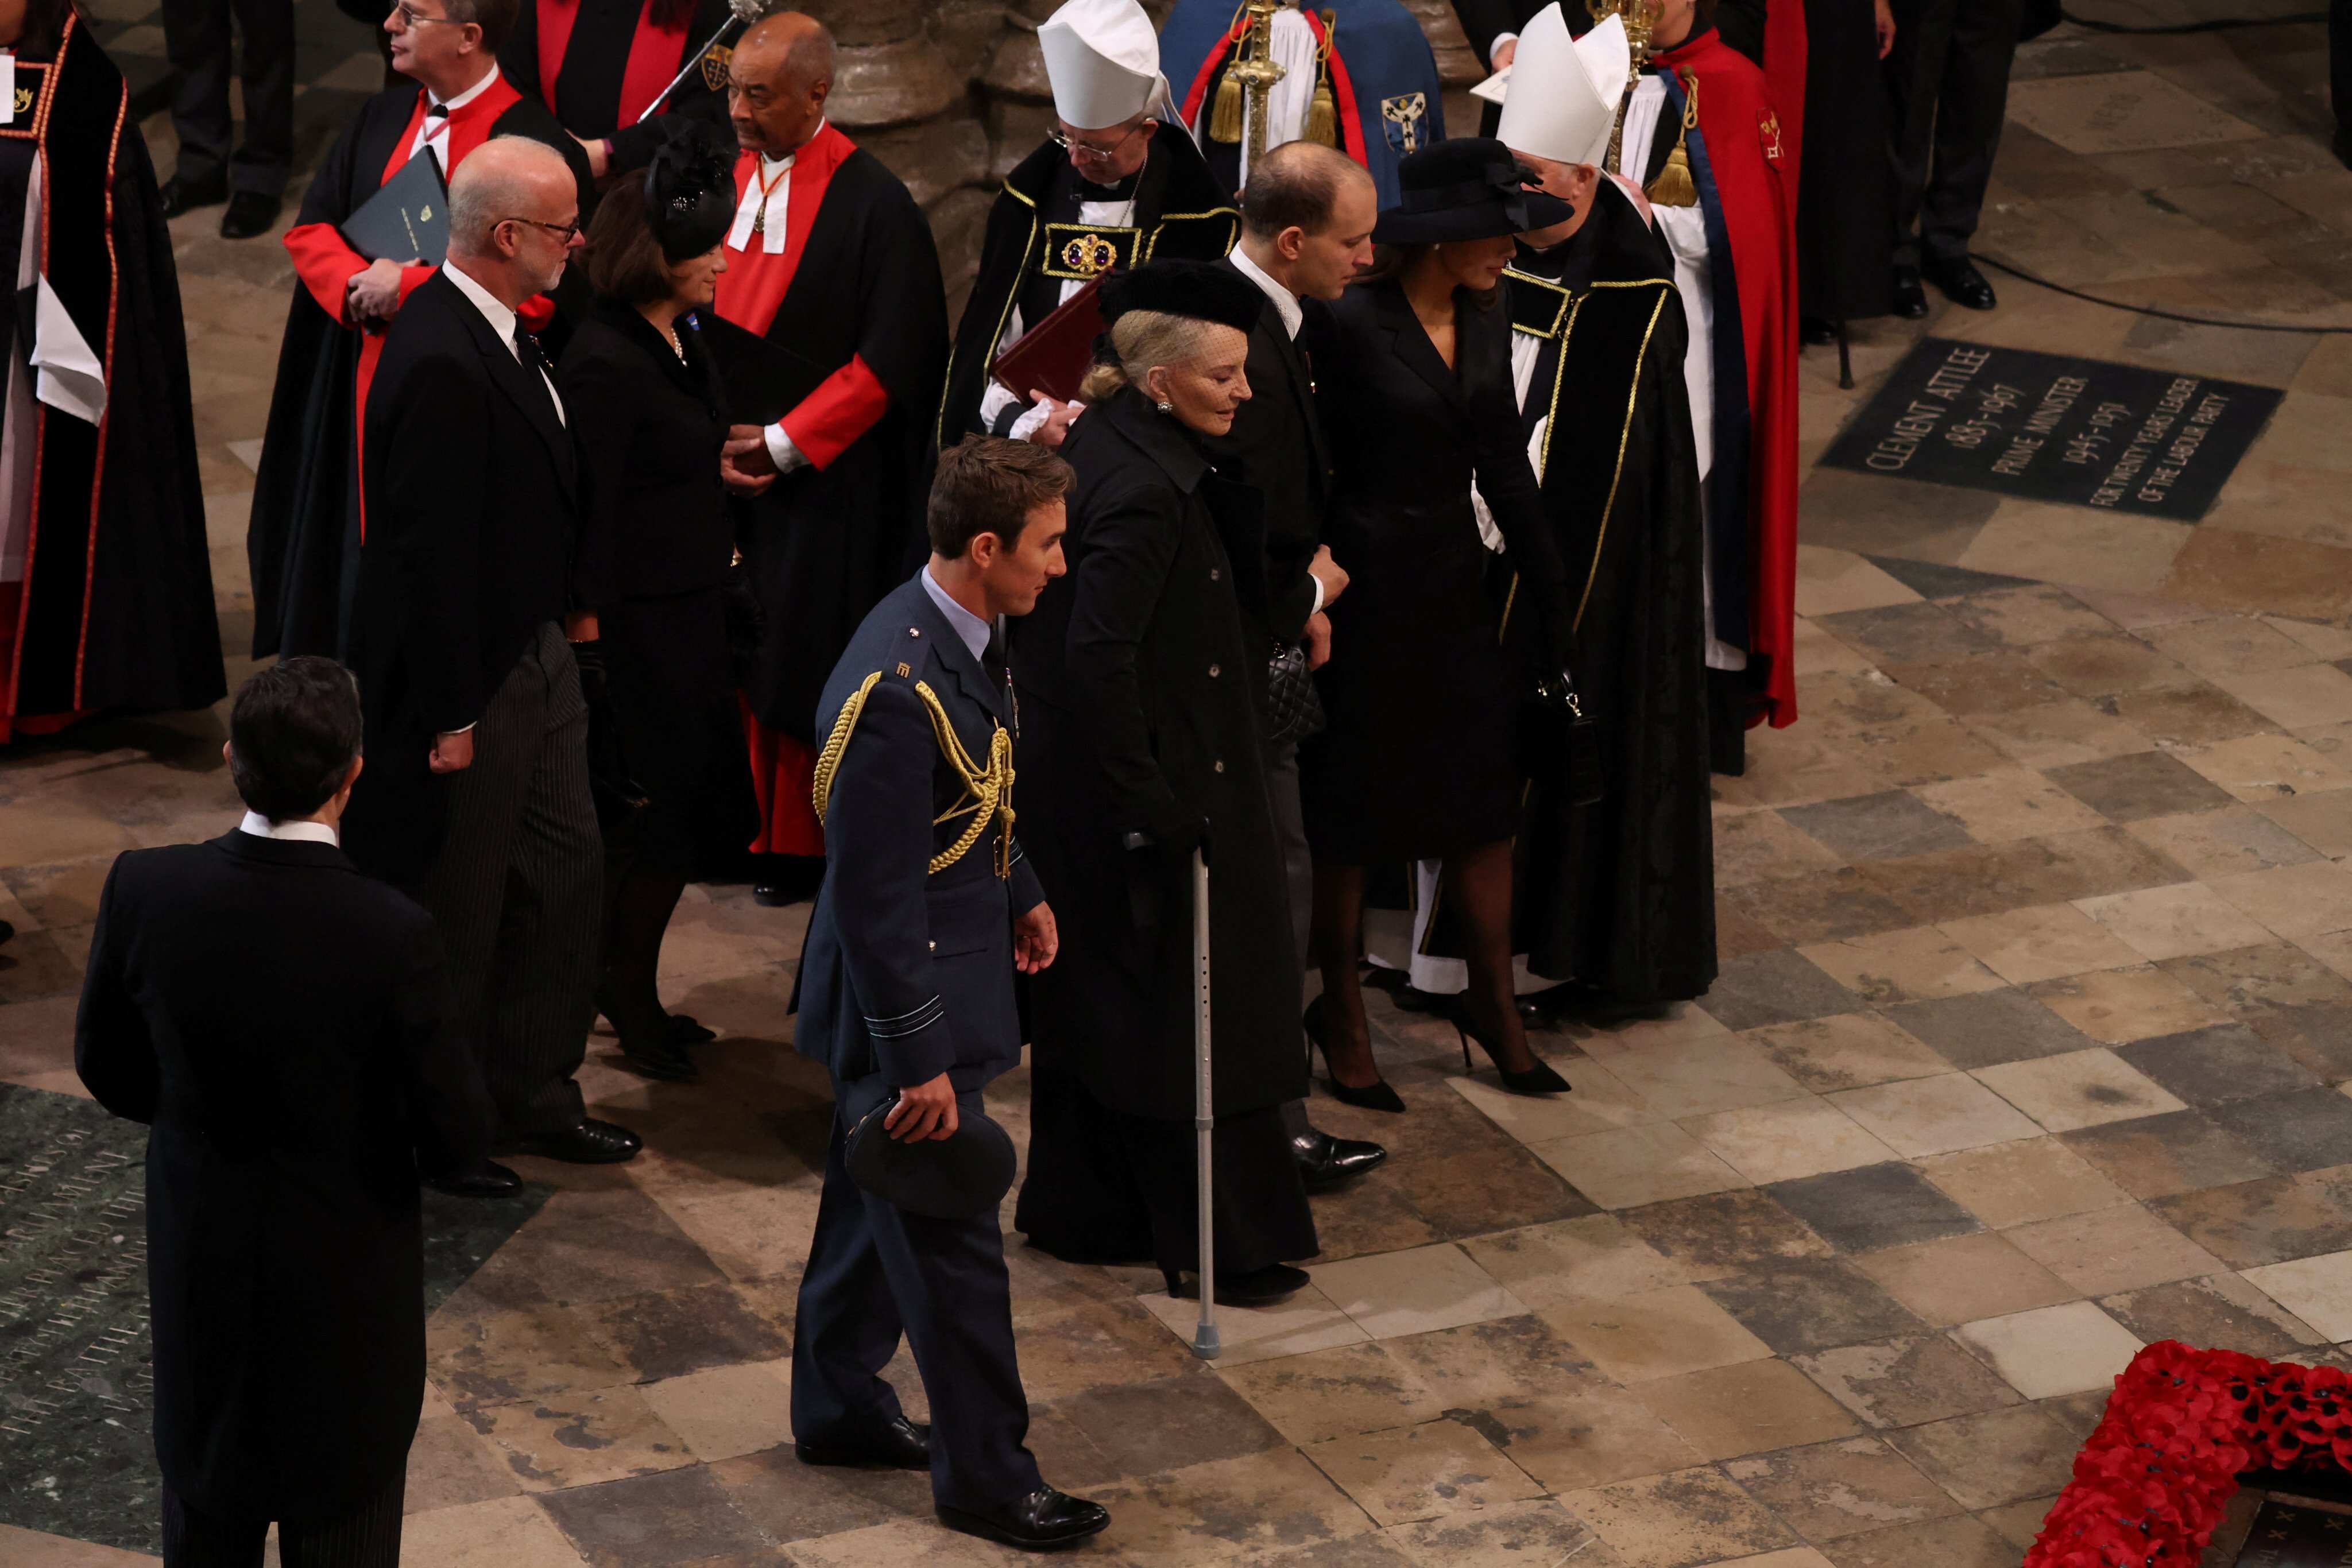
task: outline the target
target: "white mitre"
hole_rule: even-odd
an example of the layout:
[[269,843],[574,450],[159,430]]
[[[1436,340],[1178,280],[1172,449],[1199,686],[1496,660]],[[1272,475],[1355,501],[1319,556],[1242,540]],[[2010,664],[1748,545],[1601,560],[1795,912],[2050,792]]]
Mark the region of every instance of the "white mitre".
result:
[[1037,31],[1058,117],[1070,126],[1090,130],[1118,126],[1140,114],[1165,96],[1156,29],[1137,0],[1067,0]]
[[1512,150],[1563,163],[1601,166],[1633,64],[1622,17],[1613,14],[1580,39],[1571,37],[1559,4],[1554,3],[1537,15],[1519,36],[1497,130],[1497,139]]

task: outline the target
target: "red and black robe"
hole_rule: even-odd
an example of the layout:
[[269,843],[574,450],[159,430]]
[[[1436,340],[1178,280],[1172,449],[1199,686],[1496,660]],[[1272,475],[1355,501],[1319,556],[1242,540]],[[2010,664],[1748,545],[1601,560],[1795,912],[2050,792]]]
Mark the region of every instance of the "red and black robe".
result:
[[610,139],[614,173],[643,167],[650,159],[656,141],[651,119],[640,125],[639,118],[674,79],[685,75],[660,110],[702,120],[721,132],[727,129],[725,89],[731,47],[727,40],[712,41],[730,14],[725,0],[698,0],[684,7],[661,5],[658,0],[532,0],[499,57],[502,72],[522,93],[544,102],[569,132],[589,140]]
[[[787,199],[785,247],[771,254],[758,237],[744,250],[729,244],[715,307],[719,319],[767,341],[756,355],[722,330],[710,339],[738,417],[782,424],[807,462],[739,509],[739,546],[764,620],[761,644],[742,697],[762,824],[755,852],[822,854],[824,839],[810,800],[816,708],[826,679],[866,612],[906,576],[918,548],[930,472],[925,451],[948,350],[943,287],[929,222],[902,182],[828,123],[795,156]],[[735,171],[739,200],[759,171],[759,154],[740,152]]]
[[[415,83],[401,83],[374,96],[334,145],[308,189],[298,223],[283,237],[298,275],[257,476],[247,541],[255,608],[254,657],[310,653],[341,656],[364,528],[360,480],[366,392],[384,340],[381,326],[356,327],[344,313],[346,283],[369,262],[345,242],[338,227],[405,165],[425,116],[426,95]],[[500,78],[448,116],[447,168],[453,172],[471,152],[494,136],[518,134],[541,141],[563,152],[581,187],[583,212],[587,212],[591,181],[582,152],[545,108]],[[543,298],[528,303],[521,315],[535,330],[550,324],[555,307]],[[404,267],[399,289],[403,299],[436,268]]]
[[[210,706],[226,691],[198,473],[182,310],[173,255],[146,148],[129,112],[124,78],[71,15],[52,61],[16,58],[16,114],[0,131],[0,254],[9,258],[15,308],[0,315],[7,342],[0,371],[8,384],[5,440],[16,486],[0,506],[0,742],[17,732],[47,733],[86,712],[112,708],[187,709]],[[29,361],[70,356],[80,366],[72,392],[42,401]]]

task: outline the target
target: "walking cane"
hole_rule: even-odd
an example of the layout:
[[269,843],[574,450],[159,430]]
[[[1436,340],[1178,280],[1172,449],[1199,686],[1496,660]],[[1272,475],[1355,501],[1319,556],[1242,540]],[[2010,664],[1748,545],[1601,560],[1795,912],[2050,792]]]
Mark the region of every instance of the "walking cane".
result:
[[1192,1349],[1202,1360],[1215,1359],[1220,1354],[1219,1333],[1215,1322],[1212,1167],[1213,1119],[1212,1090],[1211,959],[1209,874],[1204,852],[1197,847],[1192,853],[1192,942],[1196,984],[1194,1019],[1194,1055],[1197,1197],[1199,1226],[1199,1317]]
[[728,0],[731,15],[688,58],[688,63],[647,106],[633,123],[641,123],[658,112],[688,75],[700,68],[704,57],[730,29],[758,22],[768,14],[768,0]]

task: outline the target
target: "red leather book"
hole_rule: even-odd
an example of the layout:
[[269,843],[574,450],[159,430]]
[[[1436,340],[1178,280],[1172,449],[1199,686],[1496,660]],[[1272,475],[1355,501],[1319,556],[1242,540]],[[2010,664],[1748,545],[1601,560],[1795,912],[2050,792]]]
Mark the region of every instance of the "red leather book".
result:
[[1031,327],[992,363],[992,378],[1025,402],[1039,390],[1062,402],[1071,401],[1093,360],[1095,340],[1106,329],[1097,298],[1102,277],[1099,274],[1041,321]]

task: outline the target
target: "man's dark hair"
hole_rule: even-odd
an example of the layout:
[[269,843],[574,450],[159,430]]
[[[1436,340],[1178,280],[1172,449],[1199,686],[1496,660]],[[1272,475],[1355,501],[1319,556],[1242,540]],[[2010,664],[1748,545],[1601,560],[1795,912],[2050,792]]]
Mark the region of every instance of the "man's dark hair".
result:
[[1031,510],[1067,495],[1076,478],[1069,465],[1047,448],[1027,442],[984,436],[971,436],[940,454],[928,502],[927,528],[932,550],[947,559],[961,558],[977,535],[993,532],[1007,549],[1016,544]]
[[1254,236],[1266,240],[1295,225],[1311,236],[1329,228],[1343,182],[1355,177],[1369,178],[1360,166],[1336,150],[1315,142],[1295,141],[1277,147],[1253,162],[1247,184],[1241,193],[1241,212],[1244,230]]
[[634,308],[668,298],[677,287],[659,243],[645,214],[644,171],[632,171],[621,176],[599,204],[588,226],[584,249],[588,279],[596,295]]
[[337,793],[362,742],[362,709],[352,673],[331,658],[306,655],[288,658],[252,675],[238,690],[229,719],[232,781],[248,809],[276,823],[311,816]]

